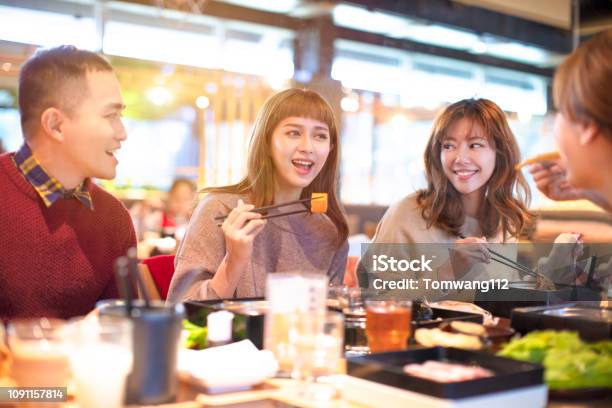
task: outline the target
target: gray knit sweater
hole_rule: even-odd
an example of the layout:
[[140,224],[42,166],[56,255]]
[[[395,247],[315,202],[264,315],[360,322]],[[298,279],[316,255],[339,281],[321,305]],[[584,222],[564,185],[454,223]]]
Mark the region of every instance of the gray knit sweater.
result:
[[[330,283],[339,284],[343,281],[349,244],[345,242],[338,248],[336,242],[337,232],[335,226],[327,216],[320,214],[310,214],[306,213],[270,219],[264,228],[256,237],[253,244],[253,254],[250,264],[244,271],[234,294],[238,298],[264,296],[267,273],[286,272],[319,273],[328,275]],[[214,275],[226,254],[224,234],[213,217],[227,214],[236,206],[239,199],[248,202],[247,198],[236,194],[222,193],[211,193],[206,195],[197,207],[192,217],[185,236],[178,250],[175,262],[175,270],[169,290],[168,301],[217,299],[219,297],[209,285],[209,281]],[[204,268],[202,272],[181,299],[177,299],[176,288],[180,287],[187,271],[194,268]],[[304,208],[301,204],[270,211],[270,214],[295,210]]]

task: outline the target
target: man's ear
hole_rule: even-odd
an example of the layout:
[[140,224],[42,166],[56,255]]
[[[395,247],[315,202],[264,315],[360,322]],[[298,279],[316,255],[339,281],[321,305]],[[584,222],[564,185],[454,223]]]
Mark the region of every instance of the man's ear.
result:
[[63,141],[64,137],[62,133],[63,126],[65,121],[65,116],[60,110],[56,108],[51,107],[46,109],[45,109],[41,115],[40,121],[41,127],[45,133],[57,141]]
[[595,141],[600,135],[600,131],[599,127],[591,122],[587,123],[581,124],[579,125],[579,141],[580,145],[584,146]]

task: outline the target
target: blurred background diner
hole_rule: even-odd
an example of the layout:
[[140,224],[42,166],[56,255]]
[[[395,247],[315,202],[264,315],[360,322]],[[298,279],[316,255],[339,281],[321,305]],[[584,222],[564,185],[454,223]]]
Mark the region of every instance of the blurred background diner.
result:
[[[129,137],[120,152],[117,178],[99,182],[130,207],[140,243],[139,257],[174,253],[190,210],[198,199],[193,189],[237,182],[243,174],[248,137],[255,115],[267,97],[288,86],[309,87],[322,93],[331,103],[339,117],[342,145],[340,196],[348,211],[353,245],[351,255],[358,254],[357,244],[371,238],[377,224],[388,205],[426,185],[422,156],[436,112],[453,101],[469,97],[490,98],[505,111],[524,158],[555,149],[551,132],[552,120],[551,83],[554,69],[579,41],[612,25],[612,3],[604,0],[551,0],[534,2],[486,0],[428,1],[200,0],[100,1],[92,0],[0,1],[0,143],[6,151],[15,151],[21,144],[16,97],[17,77],[21,65],[37,48],[68,44],[103,53],[117,70],[127,108],[123,117]],[[549,242],[561,232],[582,231],[586,242],[609,242],[612,238],[610,217],[588,201],[554,202],[540,193],[527,173],[533,194],[531,207],[539,216],[536,224],[524,234],[533,241]],[[174,180],[183,180],[177,190],[172,190]]]

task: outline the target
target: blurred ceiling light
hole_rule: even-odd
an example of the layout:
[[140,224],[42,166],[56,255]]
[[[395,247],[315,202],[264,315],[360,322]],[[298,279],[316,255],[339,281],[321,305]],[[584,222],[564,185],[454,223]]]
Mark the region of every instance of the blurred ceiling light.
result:
[[[184,30],[178,30],[114,21],[110,21],[105,24],[104,49],[105,54],[177,64],[211,68],[216,69],[221,67],[220,61],[216,56],[220,45],[219,41],[214,37]],[[155,44],[154,48],[149,44]]]
[[6,72],[9,72],[12,66],[13,65],[9,62],[6,62],[2,64],[2,70]]
[[488,54],[499,57],[532,64],[540,64],[546,66],[553,66],[555,62],[559,59],[559,54],[558,54],[535,47],[513,42],[501,42],[499,43],[490,44],[487,50]]
[[474,43],[471,49],[471,52],[477,54],[483,54],[487,52],[488,48],[487,44],[483,41],[479,39],[479,40]]
[[357,97],[353,95],[349,95],[351,96],[346,96],[341,99],[341,108],[343,111],[353,113],[358,111],[359,109],[359,101]]
[[196,99],[196,105],[198,108],[203,110],[207,108],[210,104],[210,100],[207,96],[201,95],[203,96],[198,96]]
[[161,106],[168,105],[173,99],[173,95],[169,90],[164,87],[160,86],[156,86],[148,90],[146,94],[148,98],[153,104],[157,106]]
[[[71,44],[83,49],[92,50],[96,48],[97,39],[94,19],[87,17],[78,17],[71,14],[62,14],[53,12],[41,11],[24,8],[0,5],[0,40],[29,44],[41,45],[48,47],[66,44]],[[21,2],[8,2],[18,4]]]
[[382,33],[387,34],[405,31],[407,24],[405,18],[388,13],[384,13],[376,11],[370,11],[363,7],[340,4],[333,9],[333,20],[336,25],[351,28],[357,28],[363,31]]
[[[434,23],[429,23],[418,20],[376,11],[371,11],[364,7],[338,4],[333,11],[334,23],[339,26],[375,33],[394,38],[400,38],[447,48],[462,50],[478,54],[492,55],[500,58],[545,66],[554,66],[559,63],[559,54],[537,47],[524,45],[517,42],[510,42],[506,39],[501,37],[486,35],[487,42],[483,42],[483,36],[467,30],[449,27]],[[477,44],[481,41],[485,44]]]

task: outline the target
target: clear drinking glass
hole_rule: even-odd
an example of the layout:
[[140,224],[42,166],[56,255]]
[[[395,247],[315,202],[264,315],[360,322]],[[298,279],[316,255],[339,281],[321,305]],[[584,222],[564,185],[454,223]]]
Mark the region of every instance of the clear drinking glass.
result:
[[65,321],[58,319],[42,318],[38,319],[17,319],[10,322],[8,326],[8,343],[13,358],[12,373],[13,377],[20,387],[66,387],[70,378],[70,368],[68,358],[68,346],[65,341],[64,332],[66,325]]
[[290,340],[296,350],[292,377],[302,381],[301,397],[308,400],[329,400],[337,395],[337,390],[332,381],[332,376],[339,373],[340,362],[343,356],[344,330],[344,319],[342,314],[338,312],[323,312],[308,316],[304,316],[295,326],[290,335]]
[[67,332],[67,336],[72,346],[70,360],[73,371],[76,388],[76,399],[79,406],[91,408],[118,408],[124,405],[125,388],[127,376],[131,372],[133,359],[132,348],[132,322],[126,318],[107,316],[102,316],[98,318],[77,320],[73,322]]
[[383,301],[378,301],[368,300],[366,303],[366,333],[369,347],[371,352],[386,352],[404,350],[407,348],[409,338],[411,334],[412,306],[412,301],[395,301],[391,300]]
[[327,276],[322,274],[276,273],[268,275],[266,286],[266,299],[268,303],[268,308],[264,324],[264,348],[273,352],[279,364],[278,376],[291,376],[296,356],[295,346],[290,339],[290,333],[295,332],[297,323],[306,321],[309,316],[320,314],[326,310],[327,288],[328,280]]

